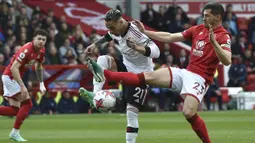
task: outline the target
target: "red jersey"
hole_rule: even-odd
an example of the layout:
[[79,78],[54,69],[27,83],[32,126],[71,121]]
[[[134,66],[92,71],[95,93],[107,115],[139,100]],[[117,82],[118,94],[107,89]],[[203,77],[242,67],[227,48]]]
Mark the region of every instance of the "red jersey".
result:
[[31,42],[29,42],[22,46],[13,56],[9,64],[5,70],[4,69],[3,75],[7,75],[13,78],[11,70],[10,70],[15,60],[19,62],[21,65],[19,69],[20,73],[21,78],[22,77],[24,73],[29,67],[33,66],[36,61],[41,62],[41,64],[44,60],[45,52],[45,48],[43,48],[39,51],[41,52],[36,52],[34,49],[33,43]]
[[[216,54],[212,44],[210,43],[209,34],[209,29],[207,28],[202,24],[200,25],[194,26],[182,32],[183,35],[186,40],[192,40],[192,47],[190,55],[190,61],[188,65],[187,70],[188,70],[197,74],[203,77],[206,81],[209,84],[213,82],[214,73],[215,73],[220,61],[219,60]],[[222,27],[224,26],[219,26],[213,30],[214,32],[215,38],[219,45],[225,50],[231,51],[231,45],[230,34]]]

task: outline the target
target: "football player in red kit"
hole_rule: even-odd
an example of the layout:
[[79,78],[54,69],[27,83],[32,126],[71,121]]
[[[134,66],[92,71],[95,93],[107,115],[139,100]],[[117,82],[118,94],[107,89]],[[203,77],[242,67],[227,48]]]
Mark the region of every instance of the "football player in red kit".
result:
[[216,2],[209,2],[203,8],[203,24],[191,27],[183,32],[178,33],[156,32],[146,30],[140,21],[135,21],[135,23],[142,32],[151,38],[162,42],[169,43],[188,40],[192,40],[192,48],[190,54],[190,60],[187,69],[183,69],[172,67],[167,67],[151,72],[146,72],[138,74],[135,74],[127,72],[113,72],[106,70],[103,71],[96,63],[89,58],[87,60],[88,65],[95,75],[109,80],[118,82],[122,81],[123,84],[135,86],[147,84],[165,88],[169,88],[178,91],[184,101],[183,114],[203,143],[211,143],[205,123],[201,117],[197,113],[197,109],[209,86],[208,85],[213,82],[213,77],[220,62],[225,65],[231,64],[231,47],[230,34],[222,27],[222,20],[224,12],[224,9],[222,5]]
[[23,46],[16,52],[12,58],[10,63],[7,67],[3,73],[2,78],[4,92],[4,96],[8,101],[10,105],[9,107],[5,106],[0,106],[0,115],[5,116],[17,116],[12,130],[9,135],[10,139],[16,141],[21,142],[26,140],[21,137],[19,133],[19,130],[22,124],[28,115],[30,110],[32,107],[32,102],[29,95],[28,91],[23,81],[22,82],[22,77],[24,73],[31,66],[35,65],[36,72],[38,79],[40,82],[40,90],[43,94],[46,90],[43,81],[43,69],[42,64],[44,60],[45,54],[45,45],[47,38],[48,33],[44,30],[39,30],[34,33],[33,41],[27,43]]

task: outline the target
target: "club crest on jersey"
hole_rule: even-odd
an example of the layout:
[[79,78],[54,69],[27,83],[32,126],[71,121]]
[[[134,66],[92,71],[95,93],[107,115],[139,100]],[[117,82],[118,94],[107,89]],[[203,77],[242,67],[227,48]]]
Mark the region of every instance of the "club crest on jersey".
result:
[[194,50],[193,49],[193,54],[197,56],[202,57],[203,53],[203,51],[202,51],[206,43],[204,40],[201,40],[196,42],[196,46]]

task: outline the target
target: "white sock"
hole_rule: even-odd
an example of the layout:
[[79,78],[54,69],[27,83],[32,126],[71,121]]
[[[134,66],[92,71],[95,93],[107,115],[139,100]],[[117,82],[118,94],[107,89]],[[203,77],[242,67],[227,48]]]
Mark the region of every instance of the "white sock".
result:
[[128,103],[127,110],[127,114],[126,112],[127,118],[127,124],[126,139],[126,143],[135,143],[136,141],[136,140],[138,133],[139,125],[138,120],[138,116],[139,110],[135,107],[129,104]]
[[19,129],[17,129],[13,128],[11,132],[11,134],[19,134]]
[[[105,69],[110,69],[111,67],[111,58],[109,56],[105,55],[103,56],[99,56],[97,60],[97,64],[104,70]],[[94,84],[93,92],[95,93],[103,89],[103,88],[105,81],[103,82],[96,82],[93,78],[93,86]]]

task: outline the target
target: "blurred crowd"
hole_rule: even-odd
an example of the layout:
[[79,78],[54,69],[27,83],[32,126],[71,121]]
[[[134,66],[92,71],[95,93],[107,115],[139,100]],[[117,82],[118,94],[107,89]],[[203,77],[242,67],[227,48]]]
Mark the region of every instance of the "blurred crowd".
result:
[[[0,65],[7,66],[12,56],[19,48],[27,42],[32,41],[33,32],[40,28],[47,30],[49,33],[49,37],[46,46],[46,59],[45,64],[54,65],[62,64],[71,65],[84,64],[84,51],[86,47],[101,37],[96,30],[92,30],[90,34],[86,35],[82,30],[80,25],[78,23],[74,28],[67,24],[66,17],[64,14],[58,20],[54,15],[54,10],[49,8],[47,13],[41,12],[38,6],[31,10],[24,5],[20,0],[1,0],[0,5]],[[232,5],[227,5],[225,14],[223,20],[223,25],[232,35],[232,43],[233,63],[230,68],[228,86],[241,86],[249,89],[249,85],[253,86],[251,81],[255,81],[255,60],[255,16],[249,19],[236,17],[238,16],[232,11]],[[193,25],[202,23],[202,16],[195,19],[188,17],[182,8],[175,4],[168,6],[162,4],[156,12],[152,3],[148,3],[145,11],[141,11],[141,21],[145,24],[157,30],[172,32],[180,32],[192,26]],[[186,68],[189,60],[187,51],[183,49],[181,50],[179,55],[175,55],[171,52],[171,48],[169,44],[164,44],[159,48],[163,49],[159,59],[155,60],[155,67],[158,68],[166,66],[174,66],[182,68]],[[150,93],[152,99],[156,98],[159,110],[171,110],[172,108],[176,108],[176,104],[180,102],[177,98],[176,94],[166,89],[153,88]],[[114,41],[112,41],[103,45],[100,50],[96,49],[93,52],[93,57],[95,60],[99,54],[108,54],[117,58],[121,58],[121,54],[116,50],[118,46]],[[62,99],[57,103],[53,103],[54,100],[49,96],[44,96],[37,108],[43,113],[45,108],[49,108],[48,106],[54,106],[54,110],[50,112],[62,112],[62,107],[67,106],[67,104],[63,106]],[[75,102],[69,104],[69,101],[65,101],[65,97],[71,96],[69,92],[62,92],[63,103],[68,103],[67,109],[73,109],[71,112],[79,113],[79,107],[75,104],[80,104],[79,99]],[[207,94],[210,96],[220,96],[217,84],[217,75],[215,79],[216,84],[212,89],[212,93],[218,93],[216,94]],[[46,107],[41,107],[41,104],[47,102]],[[52,101],[44,101],[44,98],[48,98]],[[87,104],[83,102],[82,106],[87,106]],[[27,80],[27,85],[29,84],[30,80]],[[73,108],[68,106],[75,105]],[[69,97],[69,99],[74,99]]]

